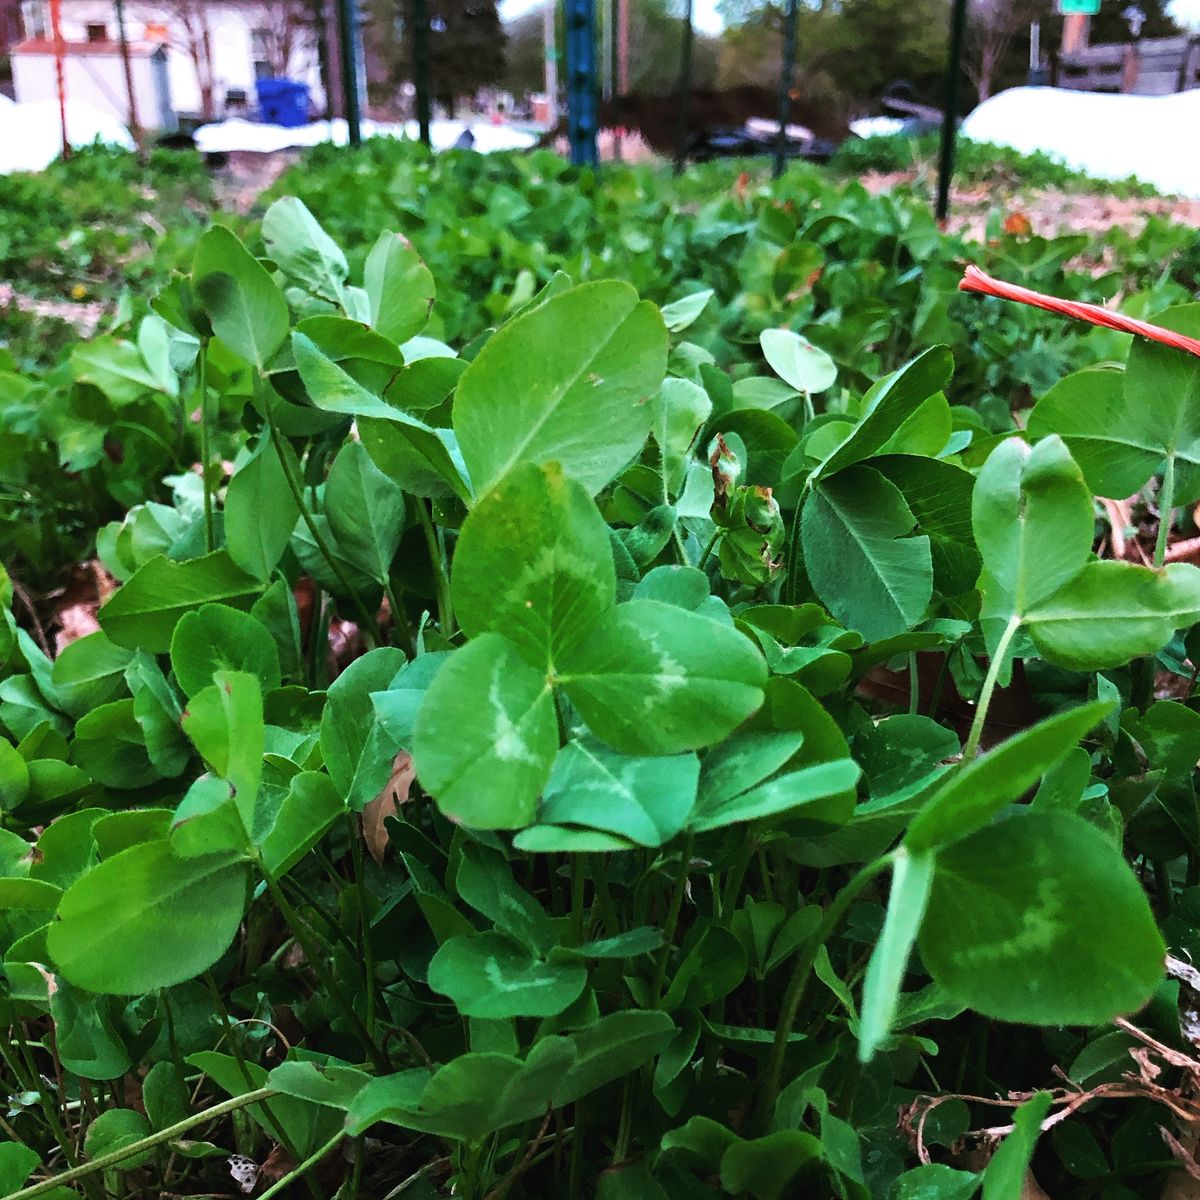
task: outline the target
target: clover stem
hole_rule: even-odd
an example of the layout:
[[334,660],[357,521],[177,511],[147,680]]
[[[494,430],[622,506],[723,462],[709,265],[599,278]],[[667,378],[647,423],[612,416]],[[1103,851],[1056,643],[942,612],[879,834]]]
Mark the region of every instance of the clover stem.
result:
[[325,1143],[319,1147],[295,1168],[280,1179],[259,1196],[259,1200],[267,1200],[280,1194],[286,1188],[307,1172],[329,1153],[335,1149],[345,1136],[344,1131],[340,1130]]
[[1163,569],[1172,521],[1173,505],[1175,489],[1175,454],[1168,454],[1161,487],[1158,498],[1159,516],[1159,525],[1155,548],[1153,564],[1156,569]]
[[376,1031],[375,1015],[376,1005],[376,986],[374,949],[371,938],[371,926],[368,910],[368,897],[360,822],[356,814],[347,813],[348,833],[351,843],[356,894],[362,943],[360,948],[367,978],[365,1026],[370,1042],[375,1043]]
[[963,764],[969,763],[977,755],[988,711],[1000,672],[1005,662],[1010,644],[1021,624],[1021,618],[1014,614],[1009,620],[995,648],[980,694],[975,714],[961,760]]
[[661,999],[672,945],[677,927],[688,882],[688,871],[691,860],[694,840],[694,835],[689,833],[685,839],[682,850],[680,868],[667,917],[663,930],[663,948],[657,971],[654,989],[654,1001],[655,1007]]
[[765,1129],[780,1089],[784,1062],[789,1042],[818,953],[836,929],[852,903],[875,876],[891,868],[895,855],[889,852],[864,866],[838,893],[828,908],[820,925],[797,962],[784,994],[768,1065],[765,1084],[757,1117],[757,1129]]
[[697,569],[703,569],[715,546],[722,532],[719,526],[717,527],[704,548],[697,564]]
[[443,635],[449,639],[453,631],[453,609],[449,582],[444,562],[443,549],[439,541],[428,510],[423,500],[418,497],[415,501],[418,517],[425,539],[436,583],[439,624]]
[[263,1087],[233,1098],[189,1116],[174,1124],[151,1135],[9,1195],[5,1200],[31,1200],[95,1173],[117,1166],[126,1159],[175,1139],[192,1128],[278,1094],[275,1088]]
[[390,1064],[372,1038],[349,998],[325,970],[320,957],[314,949],[304,931],[304,925],[296,911],[289,902],[278,881],[259,857],[257,863],[268,889],[286,924],[300,946],[314,973],[340,1008],[347,1021],[359,1038],[376,1068],[385,1073],[390,1070]]
[[255,374],[255,391],[266,417],[272,441],[292,497],[319,553],[324,558],[346,594],[352,601],[359,614],[363,636],[373,645],[377,644],[378,632],[375,623],[358,593],[349,580],[320,531],[313,516],[305,502],[300,484],[293,471],[293,466],[284,449],[283,436],[276,421],[270,399],[261,393],[262,381],[260,376]]
[[207,357],[208,339],[201,338],[197,362],[197,389],[200,424],[201,458],[206,551],[211,554],[215,549],[215,541],[212,480],[210,476],[211,456],[209,409],[207,394]]

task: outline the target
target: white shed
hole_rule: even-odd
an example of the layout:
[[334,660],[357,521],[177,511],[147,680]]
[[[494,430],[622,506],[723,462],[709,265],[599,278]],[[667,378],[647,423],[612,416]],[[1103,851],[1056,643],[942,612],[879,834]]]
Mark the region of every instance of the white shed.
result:
[[[120,48],[115,42],[97,40],[90,42],[63,42],[64,87],[66,96],[130,124],[129,95]],[[137,122],[144,129],[162,131],[175,130],[177,121],[169,87],[167,49],[162,43],[134,42],[128,45]],[[57,100],[57,77],[54,42],[48,39],[33,38],[14,45],[10,51],[16,100],[23,104]]]

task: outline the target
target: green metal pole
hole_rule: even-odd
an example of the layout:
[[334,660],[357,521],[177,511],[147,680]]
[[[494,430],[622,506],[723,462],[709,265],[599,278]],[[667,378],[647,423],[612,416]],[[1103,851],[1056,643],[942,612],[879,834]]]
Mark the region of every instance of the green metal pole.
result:
[[341,67],[345,114],[350,145],[356,147],[361,144],[361,119],[358,88],[359,70],[357,59],[357,18],[355,0],[337,0]]
[[945,90],[945,105],[941,135],[938,188],[936,207],[936,216],[939,221],[944,221],[948,215],[950,186],[954,163],[957,128],[957,111],[962,52],[965,35],[967,0],[954,0],[952,19],[949,60]]
[[777,136],[773,175],[777,178],[783,173],[787,138],[786,127],[789,122],[791,107],[791,93],[795,66],[797,31],[797,0],[789,0],[785,21],[783,56],[780,76],[777,113],[779,126]]
[[693,0],[686,0],[683,29],[680,66],[677,91],[678,126],[674,172],[677,176],[683,172],[686,162],[689,127],[689,112],[692,88],[694,33],[693,20]]
[[413,58],[416,107],[420,141],[427,147],[431,146],[430,122],[431,118],[430,79],[429,20],[427,0],[412,0],[413,34]]

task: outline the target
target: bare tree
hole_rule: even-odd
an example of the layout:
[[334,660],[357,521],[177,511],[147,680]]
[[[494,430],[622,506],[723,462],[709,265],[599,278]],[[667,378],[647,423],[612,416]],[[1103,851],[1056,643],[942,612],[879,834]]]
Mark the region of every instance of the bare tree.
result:
[[1008,52],[1014,37],[1028,27],[1030,22],[1038,18],[1044,6],[1037,0],[970,0],[967,31],[967,53],[964,58],[964,67],[977,89],[979,102],[985,100],[992,94],[997,74]]
[[211,30],[208,22],[207,3],[203,0],[171,0],[167,7],[171,17],[170,28],[170,41],[188,55],[194,65],[201,99],[201,115],[204,120],[211,120],[215,114],[214,89],[215,72]]
[[273,0],[263,6],[259,27],[263,37],[262,48],[272,76],[279,78],[287,77],[296,65],[295,57],[301,49],[307,49],[311,42],[310,32],[314,25],[314,15],[311,0]]

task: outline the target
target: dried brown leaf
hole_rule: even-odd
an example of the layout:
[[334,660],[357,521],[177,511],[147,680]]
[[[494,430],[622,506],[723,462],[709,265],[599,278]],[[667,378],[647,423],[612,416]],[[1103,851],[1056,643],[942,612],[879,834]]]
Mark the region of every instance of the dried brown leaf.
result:
[[369,852],[376,863],[382,864],[389,842],[386,824],[387,817],[398,815],[400,805],[408,801],[411,787],[415,777],[411,755],[406,751],[401,751],[394,757],[390,779],[378,796],[366,805],[361,815],[363,837]]

